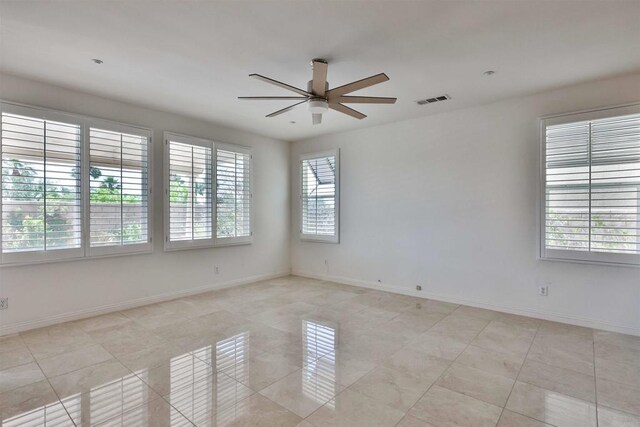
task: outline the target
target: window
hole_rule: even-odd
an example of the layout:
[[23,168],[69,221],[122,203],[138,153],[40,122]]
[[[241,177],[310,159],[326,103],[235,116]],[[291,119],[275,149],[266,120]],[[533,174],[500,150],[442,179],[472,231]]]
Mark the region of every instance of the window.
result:
[[335,150],[328,152],[303,155],[300,162],[301,168],[301,239],[309,240],[339,243],[339,152]]
[[82,223],[82,210],[80,177],[82,126],[80,122],[64,115],[31,111],[25,108],[3,106],[1,147],[2,157],[2,263],[49,260],[82,256],[83,248],[81,235]]
[[640,264],[640,106],[630,106],[543,119],[542,124],[544,165],[542,169],[544,185],[543,209],[542,258],[628,264]]
[[165,249],[170,250],[233,244],[251,243],[251,154],[250,149],[167,132],[165,138]]
[[0,206],[2,217],[0,240],[2,265],[49,261],[123,253],[145,252],[151,249],[148,175],[149,171],[148,152],[152,131],[48,110],[2,103],[0,152],[2,161],[0,168],[2,180]]
[[221,244],[236,244],[247,243],[251,241],[251,171],[250,165],[251,155],[249,149],[223,144],[217,144],[216,153],[216,243]]
[[89,166],[86,179],[89,184],[89,249],[92,254],[107,254],[121,252],[146,251],[150,249],[148,210],[149,190],[148,181],[148,147],[151,136],[149,131],[111,124],[104,124],[89,125]]
[[165,178],[167,211],[165,248],[199,247],[213,244],[212,165],[213,142],[174,134],[166,133],[165,136],[168,173]]

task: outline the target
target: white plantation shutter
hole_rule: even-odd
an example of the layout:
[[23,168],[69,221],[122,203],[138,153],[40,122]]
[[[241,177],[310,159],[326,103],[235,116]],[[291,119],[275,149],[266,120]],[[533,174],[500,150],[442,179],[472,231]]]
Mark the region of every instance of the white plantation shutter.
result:
[[337,150],[329,152],[305,155],[301,156],[301,238],[307,240],[314,240],[338,243],[339,237],[339,199],[338,195],[339,189],[339,160]]
[[204,246],[213,244],[212,166],[213,150],[213,143],[209,141],[165,133],[168,176],[166,200],[168,213],[165,247],[170,248]]
[[71,117],[34,109],[3,105],[2,111],[2,129],[0,149],[2,154],[2,234],[2,262],[37,261],[82,256],[82,213],[80,171],[82,131],[81,123]]
[[251,205],[252,201],[251,186],[251,153],[249,149],[225,144],[216,144],[216,158],[215,162],[216,178],[216,243],[221,244],[232,244],[247,243],[251,241]]
[[545,161],[544,174],[545,180],[544,209],[543,257],[589,261],[640,264],[640,107],[623,107],[598,113],[587,113],[546,120],[544,124],[545,134]]
[[149,194],[148,175],[149,169],[148,154],[151,134],[145,130],[115,125],[102,124],[89,127],[89,169],[87,173],[89,184],[89,237],[91,254],[100,254],[136,251],[145,251],[150,249],[149,229]]

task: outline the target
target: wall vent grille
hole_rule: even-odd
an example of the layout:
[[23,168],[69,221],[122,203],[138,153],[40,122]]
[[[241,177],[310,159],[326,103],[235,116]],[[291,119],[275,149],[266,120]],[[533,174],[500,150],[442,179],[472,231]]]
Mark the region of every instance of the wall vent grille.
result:
[[441,95],[443,96],[439,96],[421,100],[416,101],[417,105],[422,105],[434,103],[444,101],[451,99],[452,98],[448,95]]

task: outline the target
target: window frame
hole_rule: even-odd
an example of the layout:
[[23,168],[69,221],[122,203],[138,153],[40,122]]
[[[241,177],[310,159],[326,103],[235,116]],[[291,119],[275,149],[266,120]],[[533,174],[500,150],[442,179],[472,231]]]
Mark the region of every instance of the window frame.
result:
[[[253,244],[253,231],[254,213],[253,192],[254,180],[252,148],[247,146],[218,142],[214,140],[186,135],[174,132],[166,131],[164,135],[164,148],[163,181],[164,189],[163,193],[164,233],[164,250],[168,252],[173,251],[243,245]],[[169,197],[170,185],[169,144],[170,140],[178,142],[212,148],[211,167],[212,192],[211,196],[212,222],[212,238],[208,239],[189,240],[170,242],[170,210]],[[217,149],[245,154],[249,155],[250,201],[250,236],[219,238],[217,236],[217,154]]]
[[[253,197],[253,190],[254,186],[253,177],[254,177],[253,164],[252,148],[245,146],[220,142],[214,143],[213,164],[213,192],[212,196],[213,210],[213,229],[214,245],[217,247],[229,246],[246,245],[252,244],[253,240],[254,206]],[[249,156],[249,180],[250,194],[249,198],[250,202],[249,217],[249,236],[233,237],[227,237],[221,238],[217,236],[217,166],[218,150],[227,151],[244,154]]]
[[[215,223],[214,206],[212,206],[211,218],[212,237],[208,239],[195,239],[179,241],[170,241],[170,154],[169,145],[170,141],[209,148],[212,150],[212,163],[215,155],[215,143],[211,140],[189,136],[173,132],[166,131],[164,134],[164,162],[163,166],[164,174],[163,178],[164,186],[164,190],[163,194],[164,198],[163,204],[164,220],[164,251],[170,251],[205,248],[212,247],[216,244],[214,243]],[[212,190],[212,204],[215,197],[215,173],[212,168],[211,180]]]
[[[153,132],[149,129],[101,119],[86,118],[84,133],[86,140],[83,153],[82,178],[84,209],[86,213],[83,230],[85,237],[85,246],[88,257],[128,254],[143,254],[152,252],[153,216],[152,183],[153,179],[153,147],[152,142]],[[95,128],[113,132],[130,134],[147,138],[147,242],[127,245],[112,245],[96,247],[91,247],[90,240],[91,236],[90,199],[90,128]]]
[[538,258],[542,260],[607,265],[640,268],[640,255],[608,252],[602,252],[580,251],[560,249],[547,249],[546,244],[546,168],[546,130],[547,126],[576,122],[595,120],[631,114],[640,114],[640,103],[626,104],[545,116],[539,118],[540,167],[539,174],[539,190],[538,243],[539,249]]
[[[29,105],[0,100],[0,115],[4,112],[45,120],[59,121],[80,126],[80,178],[81,198],[80,206],[81,216],[81,248],[38,251],[30,251],[7,253],[2,252],[2,234],[0,231],[0,268],[36,264],[43,264],[64,261],[71,261],[153,253],[154,210],[152,197],[153,177],[153,129],[71,113],[49,108]],[[89,218],[89,182],[87,178],[89,174],[89,127],[94,124],[109,130],[123,129],[124,133],[137,133],[144,132],[149,135],[147,151],[147,173],[148,177],[147,188],[148,197],[147,210],[148,242],[143,244],[110,246],[103,248],[118,248],[114,250],[104,250],[100,251],[90,250]],[[0,215],[2,211],[2,189],[0,185]],[[0,159],[3,146],[0,139]],[[2,124],[0,120],[0,138],[2,130]]]
[[[299,198],[299,237],[301,241],[340,244],[340,155],[340,150],[339,148],[317,152],[307,153],[301,154],[299,158]],[[303,207],[303,161],[319,158],[327,157],[335,155],[335,200],[334,217],[335,231],[334,235],[322,235],[303,233],[303,227],[304,216]]]

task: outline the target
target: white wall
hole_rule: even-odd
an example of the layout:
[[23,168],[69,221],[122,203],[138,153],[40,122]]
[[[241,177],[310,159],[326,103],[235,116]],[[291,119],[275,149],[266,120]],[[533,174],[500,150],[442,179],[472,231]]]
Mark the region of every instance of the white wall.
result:
[[[537,260],[538,225],[539,116],[640,101],[640,73],[458,111],[297,142],[292,145],[292,269],[294,273],[415,294],[415,286],[421,283],[423,290],[418,295],[640,335],[640,269]],[[332,148],[341,148],[341,244],[299,242],[299,154]],[[537,283],[550,282],[549,297],[537,296]]]
[[[289,168],[290,143],[263,137],[232,129],[163,112],[155,111],[7,75],[0,75],[0,99],[51,108],[152,128],[154,132],[153,171],[154,199],[154,254],[14,267],[0,267],[0,295],[9,297],[9,309],[0,311],[0,335],[93,313],[97,310],[111,310],[126,305],[137,304],[208,286],[224,285],[290,273],[289,227],[290,223]],[[254,236],[253,245],[163,253],[162,176],[163,149],[162,134],[165,130],[253,147],[254,175]],[[215,265],[219,266],[219,275],[214,274]]]

